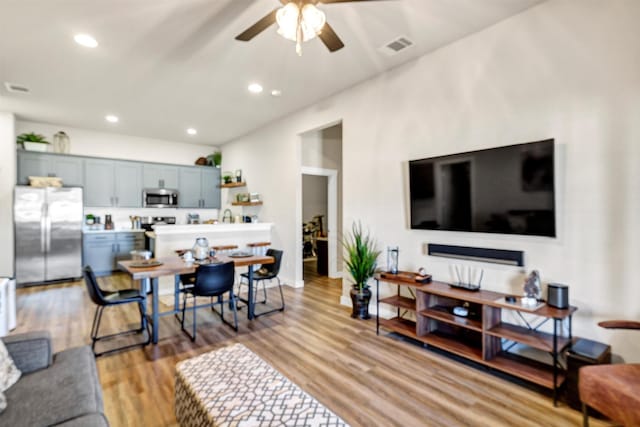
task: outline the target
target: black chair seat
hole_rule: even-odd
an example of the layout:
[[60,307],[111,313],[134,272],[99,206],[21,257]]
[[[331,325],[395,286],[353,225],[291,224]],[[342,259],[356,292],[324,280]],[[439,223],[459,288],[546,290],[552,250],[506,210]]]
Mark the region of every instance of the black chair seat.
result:
[[[151,342],[151,335],[145,313],[146,309],[146,296],[137,289],[128,289],[113,291],[107,291],[100,288],[94,273],[90,266],[84,266],[83,273],[89,295],[93,303],[97,305],[91,329],[92,349],[96,357],[106,354],[142,345],[143,347]],[[109,306],[113,306],[127,303],[135,303],[138,307],[140,318],[140,328],[127,330],[127,331],[101,336],[98,333],[104,309]],[[97,341],[108,339],[118,336],[134,333],[143,333],[146,329],[147,337],[145,341],[115,348],[102,352],[96,353],[95,348]]]
[[112,291],[108,291],[102,290],[102,293],[105,300],[113,304],[122,303],[140,302],[144,299],[139,290],[133,289],[123,289],[125,290]]
[[[283,294],[281,281],[278,276],[283,256],[283,250],[268,249],[266,255],[274,258],[274,263],[270,264],[265,264],[260,268],[253,272],[253,281],[256,286],[254,294],[254,304],[259,283],[262,282],[264,298],[262,302],[264,305],[267,301],[267,295],[265,281],[274,279],[277,280],[279,290],[281,299],[281,306],[272,310],[256,314],[256,317],[271,313],[277,311],[283,311],[285,307],[285,303]],[[240,278],[244,278],[248,281],[249,273],[242,273]],[[249,301],[239,298],[242,301],[247,303]],[[242,286],[242,280],[239,285]]]
[[[199,266],[194,276],[194,281],[190,284],[190,275],[182,275],[181,278],[183,285],[181,292],[185,294],[182,307],[182,314],[179,319],[183,332],[189,336],[193,342],[196,338],[196,311],[198,308],[209,307],[220,316],[222,322],[230,326],[236,331],[238,330],[236,299],[233,290],[235,279],[235,270],[233,261],[227,263],[203,265]],[[185,313],[187,309],[187,295],[193,296],[193,305],[189,308],[193,313],[192,333],[189,333],[185,327]],[[234,323],[233,324],[226,320],[224,316],[224,304],[228,302],[233,312]],[[211,298],[210,304],[196,305],[196,297],[207,297]],[[229,293],[229,299],[225,301],[223,297],[225,293]],[[222,306],[219,312],[214,309],[215,305]],[[212,299],[217,296],[217,303]]]

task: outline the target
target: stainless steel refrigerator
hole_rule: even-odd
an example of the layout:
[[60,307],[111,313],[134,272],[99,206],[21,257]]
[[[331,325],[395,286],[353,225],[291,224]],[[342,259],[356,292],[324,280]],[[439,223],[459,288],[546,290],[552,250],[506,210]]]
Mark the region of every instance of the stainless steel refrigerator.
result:
[[15,250],[15,277],[18,285],[33,284],[81,277],[82,247],[83,199],[82,188],[69,187],[61,188],[39,188],[27,186],[15,186],[14,198]]

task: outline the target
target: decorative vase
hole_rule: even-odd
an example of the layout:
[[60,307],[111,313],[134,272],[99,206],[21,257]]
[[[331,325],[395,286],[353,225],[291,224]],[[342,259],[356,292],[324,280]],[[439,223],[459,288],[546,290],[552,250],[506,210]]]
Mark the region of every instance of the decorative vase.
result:
[[372,293],[368,286],[365,286],[360,292],[358,285],[353,285],[350,291],[350,295],[352,303],[352,311],[351,318],[370,319],[369,310],[369,302],[370,302]]
[[58,131],[53,137],[53,151],[56,153],[63,153],[68,154],[70,150],[70,139],[68,135],[63,131]]

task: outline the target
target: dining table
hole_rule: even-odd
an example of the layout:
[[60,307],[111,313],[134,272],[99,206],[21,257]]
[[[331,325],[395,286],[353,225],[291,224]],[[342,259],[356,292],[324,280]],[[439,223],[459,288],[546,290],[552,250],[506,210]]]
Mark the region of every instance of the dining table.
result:
[[[159,333],[159,323],[160,317],[179,313],[180,289],[180,275],[195,273],[198,267],[198,261],[186,261],[177,255],[157,258],[142,261],[138,260],[124,260],[118,262],[118,267],[123,271],[129,274],[133,280],[139,280],[143,282],[148,278],[151,282],[151,315],[145,318],[150,321],[152,329],[152,343],[157,345]],[[255,311],[255,304],[253,294],[253,266],[259,264],[272,264],[276,261],[272,256],[248,254],[236,255],[231,254],[227,255],[219,254],[209,261],[226,263],[230,261],[234,262],[235,267],[242,267],[247,266],[248,291],[247,302],[247,318],[252,321],[256,316]],[[174,275],[174,305],[172,310],[159,312],[159,277]]]

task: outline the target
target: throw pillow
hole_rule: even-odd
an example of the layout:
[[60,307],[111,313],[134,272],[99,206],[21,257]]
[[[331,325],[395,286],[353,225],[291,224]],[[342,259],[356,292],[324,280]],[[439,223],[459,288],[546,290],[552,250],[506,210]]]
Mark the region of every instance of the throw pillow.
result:
[[0,392],[6,391],[10,387],[17,382],[21,375],[21,373],[16,366],[8,352],[2,340],[0,340]]
[[0,414],[6,409],[7,405],[6,398],[3,392],[0,392]]

